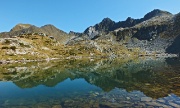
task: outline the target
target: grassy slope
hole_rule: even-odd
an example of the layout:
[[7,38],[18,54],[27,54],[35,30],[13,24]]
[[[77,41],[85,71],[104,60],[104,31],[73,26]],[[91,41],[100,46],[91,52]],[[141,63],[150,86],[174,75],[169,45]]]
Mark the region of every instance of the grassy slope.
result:
[[[31,35],[31,36],[12,38],[8,38],[0,39],[0,60],[25,60],[23,59],[30,60],[39,60],[51,58],[62,58],[73,57],[71,58],[80,57],[105,57],[111,55],[112,53],[121,56],[134,55],[135,51],[129,51],[125,48],[124,47],[119,45],[120,44],[112,44],[111,42],[105,41],[94,42],[97,44],[95,45],[89,43],[92,43],[92,41],[82,41],[73,45],[63,45],[61,44],[57,41],[49,38],[36,35]],[[100,50],[96,47],[98,47],[102,50]]]

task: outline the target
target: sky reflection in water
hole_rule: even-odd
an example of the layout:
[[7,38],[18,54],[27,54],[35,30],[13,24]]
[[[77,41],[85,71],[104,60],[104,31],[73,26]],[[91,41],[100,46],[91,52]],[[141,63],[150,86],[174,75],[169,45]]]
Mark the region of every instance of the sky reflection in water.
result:
[[174,58],[168,59],[158,58],[160,59],[151,59],[125,60],[96,60],[92,61],[84,60],[76,60],[55,62],[45,63],[33,63],[14,65],[5,65],[1,67],[1,73],[0,77],[2,81],[0,83],[0,107],[9,107],[13,106],[20,107],[24,106],[25,107],[51,107],[59,105],[59,107],[70,107],[74,106],[81,107],[129,107],[141,106],[144,107],[148,106],[163,107],[180,107],[180,88],[179,84],[180,80],[179,65],[180,67],[179,59]]

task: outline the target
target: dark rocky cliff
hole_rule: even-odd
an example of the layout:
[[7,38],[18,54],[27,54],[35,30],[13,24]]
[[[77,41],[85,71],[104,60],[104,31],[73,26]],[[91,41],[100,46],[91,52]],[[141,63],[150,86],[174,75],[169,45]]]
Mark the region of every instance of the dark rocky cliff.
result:
[[180,54],[180,13],[176,15],[175,16],[174,21],[175,19],[174,24],[174,26],[172,31],[171,32],[172,35],[176,37],[173,42],[172,45],[169,46],[166,50],[167,54],[168,53]]
[[88,27],[84,32],[84,34],[88,35],[90,38],[91,39],[97,36],[101,36],[107,34],[112,31],[116,30],[120,28],[123,28],[132,27],[138,24],[153,18],[155,17],[168,16],[172,16],[172,14],[166,11],[158,10],[160,9],[156,9],[146,14],[143,18],[139,19],[134,19],[130,17],[128,17],[125,21],[121,21],[117,22],[117,23],[113,21],[109,18],[106,18],[104,19],[99,23],[93,26]]

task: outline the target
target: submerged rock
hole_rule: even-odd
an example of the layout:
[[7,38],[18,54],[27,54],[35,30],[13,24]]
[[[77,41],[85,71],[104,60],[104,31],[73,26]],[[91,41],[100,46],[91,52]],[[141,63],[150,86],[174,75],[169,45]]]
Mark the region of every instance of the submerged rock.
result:
[[142,96],[141,101],[143,101],[147,102],[152,101],[152,98],[148,97],[143,97]]

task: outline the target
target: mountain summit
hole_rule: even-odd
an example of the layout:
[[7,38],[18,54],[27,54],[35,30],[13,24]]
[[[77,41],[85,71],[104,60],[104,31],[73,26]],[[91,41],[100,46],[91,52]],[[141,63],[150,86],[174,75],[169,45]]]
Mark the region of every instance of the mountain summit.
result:
[[26,29],[32,26],[31,24],[18,24],[9,31],[11,32],[18,31],[24,29]]
[[147,20],[154,17],[161,16],[166,16],[164,15],[169,16],[173,15],[169,12],[157,9],[154,9],[154,10],[148,13],[144,16],[144,20]]

